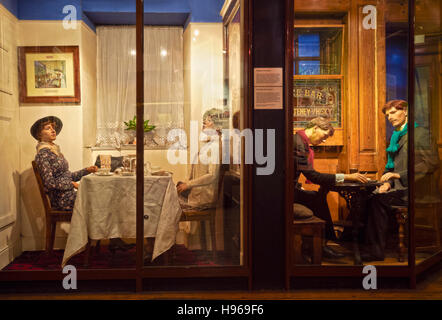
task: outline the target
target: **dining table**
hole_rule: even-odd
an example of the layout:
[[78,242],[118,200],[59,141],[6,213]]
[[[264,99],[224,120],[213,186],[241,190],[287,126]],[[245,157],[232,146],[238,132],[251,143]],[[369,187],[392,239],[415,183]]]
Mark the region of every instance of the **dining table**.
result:
[[[99,240],[117,238],[136,238],[136,175],[124,175],[112,173],[104,174],[97,173],[84,176],[80,181],[74,206],[69,232],[62,262],[63,268],[71,257],[85,250],[90,240]],[[181,214],[181,209],[176,188],[171,175],[156,176],[152,175],[144,175],[144,237],[149,238],[154,238],[154,243],[152,255],[152,261],[174,245]]]

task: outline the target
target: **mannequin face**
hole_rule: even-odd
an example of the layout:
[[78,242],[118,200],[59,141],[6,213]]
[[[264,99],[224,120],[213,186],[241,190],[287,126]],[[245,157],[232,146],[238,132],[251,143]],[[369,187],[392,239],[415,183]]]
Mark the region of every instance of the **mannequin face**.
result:
[[214,123],[211,116],[206,116],[206,117],[203,122],[203,129],[214,129]]
[[56,136],[55,125],[54,123],[48,123],[44,125],[40,132],[40,141],[47,142],[52,142],[56,140]]
[[326,141],[326,140],[330,135],[330,130],[324,130],[320,128],[317,126],[316,126],[312,128],[311,134],[309,137],[309,139],[312,145],[318,145]]
[[394,107],[388,109],[385,113],[388,120],[393,126],[395,129],[399,129],[402,125],[406,123],[407,119],[407,109],[397,109]]

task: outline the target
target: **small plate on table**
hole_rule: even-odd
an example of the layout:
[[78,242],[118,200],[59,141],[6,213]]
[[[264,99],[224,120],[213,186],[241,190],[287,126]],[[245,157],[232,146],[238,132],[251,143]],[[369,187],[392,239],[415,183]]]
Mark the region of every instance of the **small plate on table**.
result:
[[160,171],[155,171],[150,174],[153,176],[171,176],[172,174],[172,172],[163,170],[158,170]]
[[96,172],[95,175],[100,176],[111,176],[115,173],[109,172]]

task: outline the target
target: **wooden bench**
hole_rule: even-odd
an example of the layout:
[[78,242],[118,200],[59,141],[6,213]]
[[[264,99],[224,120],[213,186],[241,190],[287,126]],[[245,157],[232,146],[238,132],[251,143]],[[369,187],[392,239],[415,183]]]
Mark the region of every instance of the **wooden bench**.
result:
[[302,255],[302,247],[303,237],[313,237],[312,259],[312,263],[320,265],[322,260],[322,246],[323,242],[325,225],[325,221],[322,220],[314,216],[310,218],[301,220],[293,220],[292,234],[293,236],[293,260],[292,260],[294,264],[305,264]]

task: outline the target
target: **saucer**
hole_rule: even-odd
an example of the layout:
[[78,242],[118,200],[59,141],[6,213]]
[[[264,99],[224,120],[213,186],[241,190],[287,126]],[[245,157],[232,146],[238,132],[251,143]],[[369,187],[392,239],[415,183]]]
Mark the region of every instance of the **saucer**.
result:
[[163,170],[159,170],[161,171],[157,171],[151,172],[152,177],[153,176],[171,176],[172,174],[172,172],[167,171]]
[[108,173],[104,173],[96,172],[95,175],[100,176],[110,176],[114,174],[115,173],[110,172]]

